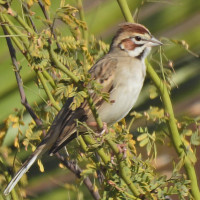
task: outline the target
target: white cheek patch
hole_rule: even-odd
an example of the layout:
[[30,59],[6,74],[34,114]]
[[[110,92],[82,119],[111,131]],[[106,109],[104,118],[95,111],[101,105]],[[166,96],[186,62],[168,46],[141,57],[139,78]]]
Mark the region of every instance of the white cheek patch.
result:
[[120,49],[125,50],[124,45],[122,42],[120,45]]
[[129,55],[129,56],[134,57],[136,57],[140,55],[143,51],[145,47],[143,46],[139,47],[137,47],[133,50],[126,50]]
[[151,50],[151,48],[149,47],[141,46],[143,47],[138,47],[133,50],[126,50],[129,55],[129,56],[133,57],[137,57],[141,55],[142,53],[141,59],[144,60],[149,54]]

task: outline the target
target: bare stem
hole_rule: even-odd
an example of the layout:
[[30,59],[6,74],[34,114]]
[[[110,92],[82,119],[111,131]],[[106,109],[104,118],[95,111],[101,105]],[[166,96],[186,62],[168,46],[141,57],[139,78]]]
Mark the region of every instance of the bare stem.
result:
[[131,13],[126,0],[117,0],[119,6],[124,17],[126,21],[131,22],[133,22],[133,17]]
[[[48,13],[45,8],[45,7],[42,2],[43,1],[39,0],[38,3],[44,15],[47,20],[50,20],[49,14]],[[57,37],[54,31],[54,21],[52,25],[49,24],[49,29],[50,27],[51,32],[55,39],[56,40],[57,40]],[[56,41],[56,45],[57,45],[58,49],[62,49],[61,48],[58,42]]]
[[[75,174],[77,178],[81,178],[81,174],[82,170],[77,164],[71,161],[67,160],[61,155],[58,153],[55,154],[56,156],[63,165],[64,165],[71,171]],[[95,189],[92,184],[90,179],[87,177],[83,179],[83,181],[86,186],[91,194],[95,200],[97,200],[101,199],[100,194],[99,196],[98,190]]]
[[30,15],[30,12],[28,8],[26,3],[22,3],[23,9],[24,10],[27,21],[27,24],[28,22],[29,26],[33,26],[32,27],[35,32],[36,33],[37,33],[37,29]]
[[[41,126],[42,124],[41,120],[38,119],[38,118],[32,109],[27,100],[23,87],[23,83],[19,73],[19,68],[18,63],[16,57],[16,53],[11,41],[12,40],[8,37],[6,37],[6,39],[9,50],[13,65],[16,78],[16,80],[18,85],[19,91],[21,98],[21,102],[25,107],[30,114],[32,118],[33,118],[37,125]],[[2,27],[5,35],[8,35],[8,33],[3,25]]]

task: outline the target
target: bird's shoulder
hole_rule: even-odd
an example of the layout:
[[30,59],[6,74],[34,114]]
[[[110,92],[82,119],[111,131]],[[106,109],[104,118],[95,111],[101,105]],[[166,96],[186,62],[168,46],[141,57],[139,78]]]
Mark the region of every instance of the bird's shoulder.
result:
[[117,62],[117,57],[115,57],[109,54],[107,54],[104,56],[93,65],[93,67],[89,70],[89,74],[90,72],[92,78],[101,83],[102,83],[106,80],[107,80],[114,74],[117,67],[118,61]]

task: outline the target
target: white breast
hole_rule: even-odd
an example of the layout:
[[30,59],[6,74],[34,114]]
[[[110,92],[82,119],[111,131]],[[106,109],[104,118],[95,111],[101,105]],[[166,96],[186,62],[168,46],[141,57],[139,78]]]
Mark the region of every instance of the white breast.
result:
[[129,62],[127,66],[124,66],[117,71],[115,75],[114,88],[110,95],[110,99],[111,103],[106,102],[100,107],[99,112],[101,118],[103,122],[110,124],[114,123],[120,120],[126,116],[132,108],[137,100],[143,85],[144,80],[146,72],[146,68],[144,62],[142,62],[138,60],[135,61],[130,63]]

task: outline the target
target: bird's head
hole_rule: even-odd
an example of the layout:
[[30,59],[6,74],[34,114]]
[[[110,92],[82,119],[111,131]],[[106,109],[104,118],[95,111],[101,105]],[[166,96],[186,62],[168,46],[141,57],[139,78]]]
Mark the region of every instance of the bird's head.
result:
[[144,59],[149,53],[151,49],[151,47],[156,46],[162,45],[162,43],[151,35],[150,31],[147,28],[140,24],[134,23],[124,23],[120,25],[118,30],[112,41],[111,47],[110,51],[111,50],[115,48],[118,48],[119,50],[127,52],[129,56],[134,57],[141,59]]

